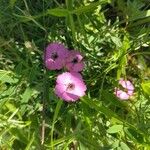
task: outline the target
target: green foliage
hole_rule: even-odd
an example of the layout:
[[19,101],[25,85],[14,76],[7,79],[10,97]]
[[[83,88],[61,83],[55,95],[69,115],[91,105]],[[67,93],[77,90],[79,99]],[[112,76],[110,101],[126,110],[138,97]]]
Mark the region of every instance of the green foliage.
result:
[[146,81],[148,82],[144,82],[141,84],[143,91],[146,93],[144,94],[150,95],[150,81]]
[[[17,150],[53,149],[62,150],[96,150],[100,149],[129,150],[150,150],[150,119],[150,46],[150,40],[149,36],[150,30],[149,26],[150,18],[150,5],[148,0],[64,0],[36,0],[38,1],[25,0],[21,1],[17,0],[1,0],[0,3],[0,149]],[[67,48],[80,50],[83,53],[85,62],[85,68],[83,74],[88,89],[85,96],[75,103],[67,103],[57,98],[54,92],[55,80],[58,72],[45,70],[43,63],[44,50],[48,42],[58,41],[64,43]],[[116,81],[122,77],[130,80],[134,83],[135,89],[134,95],[129,101],[120,101],[114,94],[114,88],[118,86]]]

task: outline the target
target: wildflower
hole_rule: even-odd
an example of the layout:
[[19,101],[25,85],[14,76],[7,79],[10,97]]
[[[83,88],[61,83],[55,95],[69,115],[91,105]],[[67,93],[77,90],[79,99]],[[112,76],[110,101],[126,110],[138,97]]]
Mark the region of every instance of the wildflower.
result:
[[55,69],[59,70],[63,68],[65,60],[68,54],[68,51],[63,44],[57,43],[52,43],[48,45],[46,49],[45,56],[45,64],[47,68],[47,69],[52,70],[57,70]]
[[127,100],[128,99],[132,96],[134,91],[134,87],[132,83],[131,82],[127,80],[127,81],[122,79],[122,77],[119,81],[119,85],[121,85],[121,88],[115,88],[115,93],[117,97],[123,100]]
[[66,72],[64,73],[63,73],[59,75],[58,76],[56,82],[55,91],[56,95],[64,100],[69,102],[70,101],[75,101],[79,99],[81,97],[85,95],[86,87],[85,83],[84,82],[80,73],[72,72]]
[[74,50],[70,51],[70,52],[67,58],[66,63],[66,68],[70,71],[74,72],[78,72],[82,71],[84,67],[83,58],[83,56],[79,53],[81,52],[73,51]]

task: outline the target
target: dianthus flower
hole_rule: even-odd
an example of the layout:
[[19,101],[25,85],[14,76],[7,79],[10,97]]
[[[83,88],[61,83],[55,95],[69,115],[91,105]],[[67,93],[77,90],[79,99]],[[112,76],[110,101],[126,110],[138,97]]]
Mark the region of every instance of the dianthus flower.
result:
[[85,95],[86,87],[85,83],[84,82],[80,73],[72,72],[66,72],[64,73],[63,73],[59,75],[58,76],[56,82],[55,91],[56,95],[64,100],[69,102],[71,101],[75,101],[79,99],[81,97]]
[[68,71],[77,72],[78,72],[82,71],[84,67],[83,58],[84,57],[80,54],[81,53],[73,50],[72,49],[69,53],[69,54],[66,60],[66,67]]
[[59,70],[63,68],[65,60],[68,54],[68,50],[66,49],[64,45],[56,42],[49,44],[46,49],[45,56],[45,64],[47,69],[52,70]]
[[134,87],[132,83],[130,81],[126,80],[123,80],[122,77],[119,81],[119,86],[120,84],[121,88],[115,88],[115,94],[118,98],[123,100],[127,100],[132,96],[134,91]]

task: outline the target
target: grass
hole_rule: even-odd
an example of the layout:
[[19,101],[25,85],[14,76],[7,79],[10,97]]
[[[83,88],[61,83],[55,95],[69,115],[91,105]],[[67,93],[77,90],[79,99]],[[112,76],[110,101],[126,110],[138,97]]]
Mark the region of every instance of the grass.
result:
[[[0,149],[13,150],[32,150],[36,149],[67,150],[129,150],[150,150],[150,101],[150,46],[149,29],[150,15],[150,6],[147,0],[135,0],[131,1],[119,0],[83,0],[59,0],[36,0],[38,1],[25,0],[21,1],[17,0],[1,0],[0,3],[0,109]],[[84,56],[85,68],[82,73],[88,89],[85,96],[75,103],[68,103],[61,100],[54,94],[54,90],[56,75],[62,72],[46,70],[43,61],[44,50],[47,44],[54,41],[61,42],[70,49],[76,49],[82,52]],[[117,80],[122,77],[131,80],[135,87],[135,92],[133,98],[127,101],[121,101],[114,96],[114,89],[117,85]]]

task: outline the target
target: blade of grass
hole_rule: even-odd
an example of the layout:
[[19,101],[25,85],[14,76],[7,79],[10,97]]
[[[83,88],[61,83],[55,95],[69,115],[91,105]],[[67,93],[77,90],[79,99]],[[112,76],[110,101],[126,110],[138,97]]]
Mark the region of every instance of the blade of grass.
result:
[[53,143],[54,145],[53,135],[56,121],[57,118],[61,107],[63,103],[63,101],[61,100],[59,100],[56,106],[53,118],[52,126],[51,131],[51,146],[52,150],[54,150],[54,146]]
[[35,134],[35,132],[33,132],[33,133],[30,140],[25,149],[26,150],[30,150],[33,142],[34,142]]

